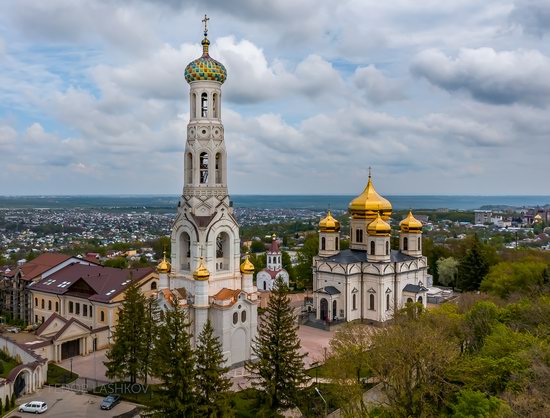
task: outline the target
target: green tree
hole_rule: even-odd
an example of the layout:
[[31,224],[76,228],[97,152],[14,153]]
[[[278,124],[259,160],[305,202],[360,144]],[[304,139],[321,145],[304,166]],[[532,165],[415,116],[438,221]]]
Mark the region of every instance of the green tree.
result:
[[514,292],[532,294],[542,289],[543,285],[547,284],[548,265],[544,262],[530,261],[522,262],[502,262],[492,267],[487,275],[482,282],[480,288],[481,290],[503,298],[507,297]]
[[252,373],[251,382],[264,395],[266,405],[273,409],[283,406],[296,405],[300,386],[307,381],[304,369],[303,359],[306,355],[300,353],[301,344],[297,334],[298,327],[295,322],[295,315],[288,296],[288,289],[282,279],[278,277],[269,300],[263,323],[254,342],[253,351],[258,358],[257,362],[248,362],[245,366],[246,370]]
[[460,262],[459,267],[459,275],[457,281],[458,287],[467,291],[478,290],[481,282],[487,274],[489,270],[489,262],[480,242],[476,234],[474,237],[471,246],[467,251],[465,255]]
[[258,253],[263,252],[267,249],[265,249],[265,244],[261,241],[252,241],[250,248],[250,251],[253,253]]
[[176,297],[174,301],[174,308],[165,312],[163,322],[159,328],[159,333],[154,353],[154,365],[155,375],[161,382],[157,391],[157,395],[149,407],[149,414],[155,417],[190,417],[199,416],[196,409],[197,405],[195,391],[195,355],[191,346],[191,335],[189,331],[190,322]]
[[171,240],[169,236],[162,236],[155,240],[150,243],[150,244],[153,249],[156,259],[158,260],[162,259],[165,250],[168,257],[171,253]]
[[289,280],[291,283],[295,283],[295,276],[294,269],[292,265],[291,258],[288,252],[284,251],[282,251],[282,265],[284,269],[288,272],[289,276]]
[[447,286],[454,286],[459,263],[456,259],[452,257],[446,258],[441,258],[437,260],[437,264],[438,280],[442,285]]
[[485,338],[492,333],[493,329],[497,322],[498,309],[493,302],[479,301],[464,315],[464,341],[463,346],[465,350],[469,352],[477,352],[482,348]]
[[222,346],[219,340],[213,333],[213,328],[209,320],[208,320],[198,338],[197,345],[195,352],[196,358],[196,376],[195,380],[198,408],[197,410],[200,416],[209,417],[217,417],[221,418],[230,417],[234,415],[231,404],[229,400],[229,390],[231,387],[231,380],[224,375],[228,372],[229,368],[223,366],[225,361],[222,351]]
[[124,257],[117,257],[115,258],[106,260],[104,263],[104,266],[109,267],[111,267],[125,269],[128,267],[128,260]]
[[158,300],[153,296],[146,299],[144,321],[143,325],[145,338],[143,342],[144,346],[142,359],[143,369],[142,376],[143,374],[145,384],[147,384],[148,376],[152,375],[154,366],[152,359],[153,359],[154,346],[158,336],[158,332],[160,315],[160,309],[158,305]]
[[127,289],[125,293],[125,299],[120,310],[117,325],[113,334],[113,344],[106,355],[108,361],[104,363],[107,369],[106,374],[107,378],[116,378],[121,380],[128,379],[132,383],[136,383],[137,379],[144,376],[146,369],[143,363],[144,356],[146,352],[146,348],[145,344],[147,340],[144,326],[146,321],[146,304],[145,297],[141,292],[135,281]]
[[493,396],[488,396],[481,392],[468,389],[464,389],[458,393],[456,402],[450,406],[453,412],[451,416],[453,418],[502,418],[508,416],[512,416],[510,408],[501,400]]
[[318,234],[310,234],[305,238],[303,247],[297,252],[298,262],[295,268],[296,280],[301,283],[301,287],[312,288],[313,278],[313,273],[312,269],[313,263],[313,258],[318,254],[319,242]]

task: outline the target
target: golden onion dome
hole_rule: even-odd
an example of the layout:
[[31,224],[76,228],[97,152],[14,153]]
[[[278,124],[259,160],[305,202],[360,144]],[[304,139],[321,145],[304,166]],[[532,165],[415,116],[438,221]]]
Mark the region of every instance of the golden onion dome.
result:
[[332,216],[331,211],[329,210],[326,217],[321,220],[319,224],[320,232],[336,232],[340,231],[340,222]]
[[539,223],[543,221],[543,219],[541,215],[537,213],[534,217],[534,221],[535,223]]
[[376,219],[369,223],[367,228],[367,232],[369,236],[389,236],[391,233],[391,226],[387,222],[383,220],[378,212]]
[[406,233],[409,232],[421,232],[423,227],[422,223],[413,216],[412,211],[409,211],[409,212],[406,218],[404,219],[399,223],[401,231]]
[[209,278],[210,274],[204,263],[203,257],[201,257],[198,268],[193,272],[193,278],[196,280],[202,281],[210,279]]
[[249,255],[247,254],[244,261],[240,266],[241,273],[246,274],[253,274],[255,270],[255,269],[254,265],[250,262],[249,257]]
[[166,252],[163,252],[163,259],[157,266],[157,272],[160,273],[169,273],[171,269],[171,265],[166,259]]
[[370,173],[368,182],[366,187],[362,193],[349,204],[349,211],[354,219],[372,219],[376,218],[377,214],[380,214],[383,219],[387,220],[391,216],[392,210],[392,206],[389,201],[378,194],[374,188]]

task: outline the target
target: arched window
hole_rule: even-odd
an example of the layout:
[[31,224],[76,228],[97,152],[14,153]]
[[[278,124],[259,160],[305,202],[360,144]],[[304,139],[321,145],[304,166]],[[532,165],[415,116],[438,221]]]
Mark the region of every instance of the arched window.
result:
[[38,298],[35,298],[35,307],[38,307]]
[[191,103],[190,108],[191,112],[191,116],[193,119],[197,117],[196,116],[197,98],[196,93],[193,93],[191,97],[192,102]]
[[326,248],[326,241],[325,237],[322,237],[321,240],[321,250],[325,250]]
[[407,303],[413,303],[413,302],[412,298],[408,297],[410,298],[407,298]]
[[208,183],[208,163],[209,165],[208,155],[205,151],[200,154],[200,184],[204,184]]
[[52,308],[52,302],[50,301],[48,301],[48,310],[50,310],[51,312]]
[[41,309],[44,309],[45,307],[45,303],[44,299],[41,299]]
[[156,281],[152,281],[150,287],[151,290],[156,290],[157,288],[157,283]]
[[225,232],[221,232],[216,238],[216,265],[218,266],[218,270],[229,270],[229,265],[230,247],[229,249],[230,242],[228,234]]
[[208,116],[208,97],[207,93],[202,93],[201,96],[201,117],[203,118],[207,118]]
[[216,183],[219,184],[223,183],[222,174],[222,155],[221,153],[217,153],[215,159],[215,175]]
[[386,255],[389,255],[389,243],[387,240],[385,244],[386,251]]
[[403,250],[407,251],[408,249],[408,239],[409,238],[405,237],[403,239]]
[[374,303],[375,305],[375,298],[373,294],[370,294],[369,299],[369,309],[371,310],[375,310]]
[[390,294],[388,294],[390,293],[386,294],[386,310],[389,311],[390,309]]
[[188,153],[186,159],[186,163],[185,167],[186,171],[186,183],[188,184],[192,184],[193,182],[193,155],[192,153]]
[[55,305],[55,311],[58,312],[59,312],[59,302],[56,302]]
[[339,241],[338,237],[335,237],[335,250],[338,250],[339,248]]
[[180,236],[180,243],[179,241],[180,249],[180,268],[183,270],[190,271],[190,262],[191,252],[190,237],[187,232],[182,232]]
[[101,311],[100,314],[100,321],[103,322],[105,321],[105,315],[104,311]]
[[375,244],[374,240],[370,242],[370,254],[373,255],[375,254]]
[[356,303],[357,295],[354,293],[352,297],[352,309],[355,310],[357,309]]
[[267,290],[267,283],[264,279],[263,285],[263,289],[264,291]]
[[271,264],[271,256],[268,256],[268,263]]
[[213,96],[213,107],[212,105],[213,112],[213,116],[214,118],[218,118],[218,97],[217,93],[214,93]]
[[418,302],[421,304],[423,304],[423,300],[422,296],[419,296],[418,298]]
[[233,323],[235,326],[238,322],[238,313],[236,312],[234,312],[233,317]]
[[337,318],[337,302],[335,299],[333,302],[333,320],[336,320]]
[[246,322],[246,311],[242,311],[241,314],[241,322],[244,322],[242,323]]

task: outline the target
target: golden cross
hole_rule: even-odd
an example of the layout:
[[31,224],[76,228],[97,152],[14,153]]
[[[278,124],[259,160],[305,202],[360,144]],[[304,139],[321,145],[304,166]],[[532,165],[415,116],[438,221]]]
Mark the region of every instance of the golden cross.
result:
[[204,24],[204,34],[206,37],[208,29],[207,28],[207,24],[210,19],[208,18],[206,14],[205,13],[204,18],[202,21]]
[[371,168],[369,165],[368,169],[369,171],[369,175],[368,175],[370,179],[371,177]]

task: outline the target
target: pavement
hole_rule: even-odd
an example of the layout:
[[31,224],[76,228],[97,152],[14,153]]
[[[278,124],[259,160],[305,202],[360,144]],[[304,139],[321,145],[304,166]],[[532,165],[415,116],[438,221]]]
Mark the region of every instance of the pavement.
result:
[[95,379],[104,382],[112,381],[105,376],[106,368],[103,363],[107,360],[106,357],[107,350],[103,349],[89,354],[85,356],[78,356],[63,360],[59,365],[67,370],[71,370],[83,378]]
[[[61,388],[56,388],[47,386],[32,394],[23,396],[17,399],[17,406],[32,401],[43,401],[47,403],[48,409],[42,416],[49,416],[59,418],[84,418],[113,417],[133,410],[137,405],[127,402],[121,402],[112,409],[108,411],[100,410],[100,404],[103,398],[91,395],[85,394]],[[30,414],[20,412],[16,409],[6,417],[23,417]]]

